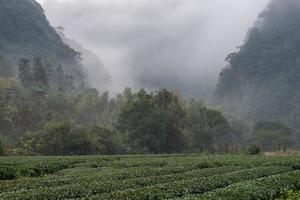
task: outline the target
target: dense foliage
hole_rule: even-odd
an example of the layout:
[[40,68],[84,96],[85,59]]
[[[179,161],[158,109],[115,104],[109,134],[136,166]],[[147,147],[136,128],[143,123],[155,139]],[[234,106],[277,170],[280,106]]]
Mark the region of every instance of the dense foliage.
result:
[[123,132],[128,133],[128,139],[134,143],[137,149],[141,149],[145,148],[145,152],[158,153],[166,152],[167,153],[182,152],[184,145],[184,140],[182,130],[184,127],[185,111],[183,105],[180,101],[178,96],[173,93],[166,90],[160,90],[155,93],[148,94],[145,90],[141,90],[136,94],[130,96],[122,107],[118,120],[118,126],[120,131]]
[[227,58],[229,66],[224,69],[220,76],[220,79],[216,93],[216,99],[218,104],[224,107],[228,111],[243,118],[248,123],[253,124],[262,121],[267,121],[280,122],[291,128],[293,132],[294,141],[299,141],[300,130],[299,123],[299,102],[300,92],[299,77],[300,73],[299,68],[300,61],[299,57],[300,49],[299,37],[300,27],[300,15],[299,11],[300,7],[300,1],[296,0],[273,0],[265,11],[261,13],[253,28],[250,29],[244,44],[240,48],[238,52],[230,54]]
[[209,109],[201,102],[192,99],[187,106],[187,126],[185,132],[189,138],[190,148],[196,152],[201,151],[221,151],[225,149],[229,146],[235,144],[235,145],[240,144],[236,140],[236,133],[229,124],[226,118],[219,111],[215,110]]
[[249,144],[251,145],[248,145],[246,149],[246,153],[249,155],[259,155],[262,151],[261,147],[257,145],[253,144]]
[[271,151],[284,150],[292,144],[291,137],[291,133],[290,129],[286,126],[279,123],[269,122],[260,122],[256,124],[255,125],[253,129],[252,139],[252,143],[253,142],[261,146],[266,150]]
[[[44,157],[0,158],[0,199],[7,199],[106,199],[124,200],[129,199],[143,200],[177,199],[191,199],[249,200],[253,199],[268,200],[279,198],[281,194],[287,196],[283,191],[300,189],[299,156],[277,157],[249,156],[189,156],[113,156],[63,157]],[[288,196],[292,197],[291,191]]]
[[[0,81],[0,133],[5,138],[6,144],[4,149],[7,154],[26,155],[66,155],[144,153],[174,153],[211,151],[226,152],[234,143],[233,138],[234,134],[227,120],[220,112],[206,108],[201,102],[194,100],[186,102],[175,93],[164,89],[153,92],[148,92],[142,89],[137,92],[133,92],[128,88],[114,98],[110,98],[108,92],[101,94],[95,89],[84,86],[76,88],[72,80],[67,77],[60,66],[53,67],[46,61],[37,58],[33,60],[21,59],[18,66],[18,76],[1,76]],[[54,71],[48,69],[55,69]]]
[[0,74],[6,76],[10,75],[13,73],[17,72],[16,65],[21,58],[26,57],[31,59],[35,57],[40,57],[47,60],[49,63],[57,65],[61,64],[63,69],[67,75],[72,76],[78,84],[85,81],[85,75],[79,59],[81,55],[64,43],[59,35],[56,31],[50,24],[47,19],[41,6],[34,0],[1,0],[0,3],[0,55],[14,65],[11,65],[3,61],[2,57],[0,57]]
[[286,189],[282,191],[280,198],[276,199],[279,200],[296,200],[300,199],[300,193],[299,191],[295,191]]

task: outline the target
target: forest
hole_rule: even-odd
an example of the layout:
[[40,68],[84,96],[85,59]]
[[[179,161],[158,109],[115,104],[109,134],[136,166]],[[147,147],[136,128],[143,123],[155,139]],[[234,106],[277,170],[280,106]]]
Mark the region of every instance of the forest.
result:
[[299,12],[300,6],[299,1],[295,0],[284,1],[274,0],[268,6],[258,17],[255,23],[249,30],[244,43],[239,47],[238,51],[229,54],[227,58],[228,66],[221,72],[215,95],[215,100],[216,104],[221,106],[225,111],[230,113],[235,116],[239,116],[240,118],[253,126],[261,121],[278,122],[283,123],[291,129],[293,141],[299,144],[299,93],[300,89],[299,84],[299,54],[300,50],[299,35]]
[[[1,106],[0,113],[2,154],[39,155],[108,154],[143,153],[178,153],[186,151],[219,150],[226,150],[231,144],[234,134],[226,118],[219,112],[205,107],[202,102],[195,100],[186,101],[176,93],[163,89],[152,92],[148,92],[142,89],[133,93],[130,88],[126,88],[123,93],[119,94],[115,97],[109,97],[108,91],[100,95],[96,89],[81,85],[76,87],[71,77],[66,76],[60,66],[46,68],[47,64],[38,58],[33,60],[21,59],[18,68],[18,76],[13,76],[9,70],[1,72],[0,97]],[[10,65],[2,57],[0,69],[13,69],[3,65]],[[206,141],[203,145],[194,140],[201,141],[204,137]]]
[[[21,59],[17,67],[6,67],[10,65],[5,59],[1,57],[0,69],[7,69],[1,71],[0,86],[0,116],[1,154],[6,155],[74,155],[97,154],[138,154],[153,153],[158,154],[165,153],[240,152],[250,144],[260,144],[266,150],[283,150],[292,144],[290,138],[291,130],[283,124],[267,122],[258,123],[253,129],[253,133],[240,121],[234,119],[229,121],[220,111],[206,107],[203,102],[195,99],[186,100],[177,93],[165,89],[161,89],[151,92],[143,89],[133,92],[129,87],[114,97],[110,97],[108,92],[101,94],[96,90],[85,85],[76,85],[71,76],[66,75],[60,65],[53,67],[47,62],[37,58],[32,60],[26,59]],[[18,68],[17,77],[9,69]]]

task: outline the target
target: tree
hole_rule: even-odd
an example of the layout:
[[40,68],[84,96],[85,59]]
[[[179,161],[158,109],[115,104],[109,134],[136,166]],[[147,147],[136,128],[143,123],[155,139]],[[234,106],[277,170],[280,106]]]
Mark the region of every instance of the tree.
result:
[[[82,155],[89,154],[93,153],[93,149],[92,142],[91,138],[87,131],[84,127],[68,122],[63,122],[61,123],[49,123],[44,126],[43,130],[38,133],[38,138],[39,136],[37,143],[35,141],[36,147],[32,147],[40,154],[45,155]],[[32,138],[29,137],[31,141]]]
[[251,128],[246,124],[244,120],[236,118],[235,117],[226,115],[226,119],[227,118],[232,129],[232,130],[234,137],[234,142],[242,147],[248,146],[247,145],[249,140],[251,136]]
[[4,148],[5,146],[4,141],[2,137],[0,137],[0,156],[3,156],[4,154]]
[[251,155],[259,155],[261,152],[261,147],[257,145],[251,144],[247,146],[246,150],[246,154]]
[[190,141],[190,150],[194,152],[209,151],[223,151],[227,149],[232,143],[232,130],[226,118],[218,111],[209,109],[204,106],[202,102],[192,99],[187,106],[187,121],[185,131]]
[[[5,119],[4,106],[4,97],[1,97],[5,95],[2,95],[0,96],[0,127],[2,127],[4,123]],[[0,89],[0,93],[1,95],[1,90]],[[1,128],[0,130],[1,132]]]
[[154,98],[154,103],[156,106],[155,111],[153,116],[154,121],[153,122],[158,124],[161,133],[164,133],[163,137],[164,141],[162,145],[162,152],[173,153],[182,152],[185,146],[185,139],[182,131],[184,127],[184,123],[186,116],[186,111],[184,108],[183,102],[181,102],[180,97],[176,94],[165,89],[160,89],[155,93]]
[[30,96],[24,88],[20,83],[20,81],[14,78],[4,78],[0,80],[0,132],[12,138],[16,139],[18,135],[24,134],[29,127],[32,123],[37,124],[37,121],[34,121],[34,119],[41,121],[41,119],[37,112],[33,108],[32,110],[32,105],[36,105],[30,98]]
[[13,74],[13,67],[6,61],[4,57],[0,56],[0,77],[6,77],[4,78],[11,77]]
[[40,85],[48,87],[48,77],[47,72],[43,64],[40,60],[39,58],[36,58],[34,62],[33,69],[33,76],[34,80],[37,85]]
[[137,93],[133,95],[133,97],[128,99],[122,107],[119,116],[117,124],[120,131],[128,134],[128,139],[130,144],[134,151],[140,152],[157,153],[169,153],[182,152],[184,145],[184,141],[182,131],[185,114],[184,108],[176,95],[172,92],[162,89],[153,94],[153,93],[148,94],[145,90],[141,90]]
[[258,144],[259,145],[263,147],[263,149],[268,151],[273,150],[285,150],[291,143],[290,139],[291,135],[291,130],[285,125],[278,122],[259,122],[254,126],[252,136],[252,143]]
[[93,138],[93,140],[95,148],[95,153],[105,155],[109,155],[122,154],[126,152],[126,148],[124,144],[123,143],[123,139],[120,134],[119,134],[111,128],[110,127],[102,126],[93,126],[90,131],[90,133]]
[[41,132],[37,132],[31,133],[33,132],[27,132],[18,142],[17,147],[21,149],[22,150],[22,154],[27,155],[36,155],[38,152],[38,144],[40,137]]
[[107,101],[106,103],[105,100],[107,99],[102,99],[99,95],[97,89],[85,88],[83,89],[82,89],[78,96],[77,104],[76,108],[77,112],[77,117],[76,115],[77,120],[85,124],[95,124],[100,121],[101,115],[106,108]]
[[29,60],[24,58],[20,60],[19,67],[19,78],[21,82],[22,85],[26,88],[28,88],[32,86],[33,80],[32,71],[32,67]]

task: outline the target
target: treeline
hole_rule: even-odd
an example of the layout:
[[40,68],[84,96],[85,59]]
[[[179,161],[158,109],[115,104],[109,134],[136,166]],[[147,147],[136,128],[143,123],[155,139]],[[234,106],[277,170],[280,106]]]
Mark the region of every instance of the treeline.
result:
[[[186,101],[174,92],[163,89],[152,92],[148,92],[143,89],[134,93],[129,87],[112,99],[108,93],[99,94],[97,90],[82,84],[77,84],[64,72],[60,66],[49,66],[49,63],[36,59],[32,60],[22,59],[19,64],[17,73],[7,72],[0,74],[0,155],[74,155],[97,154],[116,154],[181,153],[219,152],[239,151],[251,141],[241,129],[241,124],[229,123],[220,111],[207,108],[201,101],[193,100]],[[255,132],[260,134],[252,141],[262,145],[266,140],[266,146],[272,148],[277,147],[281,148],[289,145],[289,141],[285,140],[289,133],[289,129],[282,125],[268,123],[257,126]],[[0,70],[4,65],[9,66],[3,59],[0,63]],[[274,138],[274,126],[277,134]],[[263,133],[266,137],[260,137]],[[282,132],[286,133],[283,138]]]

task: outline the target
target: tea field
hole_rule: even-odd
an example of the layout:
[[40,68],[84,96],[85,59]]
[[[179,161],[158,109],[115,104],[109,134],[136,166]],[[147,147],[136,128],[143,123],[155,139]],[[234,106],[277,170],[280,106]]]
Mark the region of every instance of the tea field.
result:
[[[215,156],[177,155],[162,156],[94,156],[72,157],[6,157],[0,158],[0,199],[7,200],[11,199],[34,200],[48,199],[117,200],[158,200],[162,199],[181,200],[252,200],[257,199],[264,200],[277,199],[283,191],[300,191],[300,156],[271,157],[259,156],[233,156],[229,155]],[[298,195],[294,195],[296,200]]]

